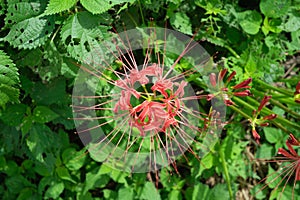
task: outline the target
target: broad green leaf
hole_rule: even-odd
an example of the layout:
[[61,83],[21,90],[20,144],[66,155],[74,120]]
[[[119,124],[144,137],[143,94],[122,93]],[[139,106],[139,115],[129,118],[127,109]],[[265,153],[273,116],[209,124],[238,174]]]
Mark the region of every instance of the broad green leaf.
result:
[[19,75],[18,70],[15,66],[15,65],[6,53],[1,50],[0,51],[0,106],[3,106],[10,101],[13,102],[18,102],[19,100],[19,89],[15,88],[17,87],[20,81],[19,80]]
[[134,198],[134,193],[133,188],[129,187],[123,187],[119,189],[118,192],[118,199],[124,199],[122,198],[126,197],[126,200],[133,200]]
[[[59,195],[63,192],[64,188],[64,183],[60,180],[51,176],[44,176],[39,183],[38,188],[38,193],[42,194],[45,193],[44,197],[47,198],[58,199]],[[45,190],[46,188],[46,192]]]
[[284,16],[282,15],[286,15],[289,8],[291,4],[291,0],[261,0],[259,6],[262,13],[267,17],[274,18],[278,18]]
[[138,198],[149,200],[160,200],[161,198],[159,193],[152,182],[146,182],[142,189],[142,192],[140,197]]
[[190,35],[194,34],[192,32],[192,26],[189,18],[185,13],[179,12],[177,12],[173,14],[170,19],[170,22],[173,27],[179,31],[186,34]]
[[92,0],[94,1],[88,0],[80,0],[80,2],[83,6],[85,8],[90,12],[94,14],[100,14],[105,12],[114,6],[120,4],[130,2],[128,3],[132,3],[136,1],[134,0],[109,0],[111,1],[105,0]]
[[207,199],[207,197],[209,190],[210,190],[208,186],[201,183],[196,183],[196,184],[193,188],[192,200],[202,200]]
[[58,182],[60,183],[56,183],[52,185],[46,190],[45,194],[45,198],[50,198],[57,199],[62,192],[63,192],[64,188],[64,183],[62,182]]
[[283,142],[282,141],[283,137],[282,133],[283,134],[281,130],[276,128],[270,127],[264,127],[264,130],[263,128],[265,135],[265,136],[268,142],[273,143]]
[[284,25],[284,27],[285,31],[290,32],[296,31],[300,29],[300,13],[295,11],[293,11],[289,13],[289,16],[287,21]]
[[117,197],[117,193],[115,191],[107,189],[105,189],[103,190],[104,196],[104,198],[107,200],[115,200]]
[[45,11],[44,14],[47,15],[55,14],[69,9],[74,6],[77,1],[78,0],[49,0],[49,2]]
[[56,170],[56,172],[58,176],[59,177],[63,180],[65,180],[69,181],[73,183],[76,183],[75,179],[74,181],[70,174],[67,168],[60,166],[62,167],[57,167]]
[[44,158],[43,154],[49,152],[50,148],[52,151],[58,148],[60,144],[60,139],[57,135],[51,131],[49,127],[43,124],[35,123],[31,128],[28,135],[28,138],[26,138],[26,143],[30,151],[30,154],[28,151],[28,156],[29,156],[33,159],[37,160],[43,163],[45,161]]
[[35,17],[27,19],[26,19],[17,23],[13,25],[12,26],[8,34],[3,40],[8,42],[13,46],[22,49],[31,49],[35,48],[44,44],[54,29],[54,18],[50,16],[48,17],[41,18]]
[[243,12],[237,13],[237,17],[240,25],[245,32],[249,34],[254,35],[258,33],[260,29],[260,26],[262,22],[262,18],[260,14],[256,11],[248,10]]
[[180,191],[181,190],[171,190],[171,191],[168,195],[168,199],[177,200],[182,200],[182,195]]
[[47,123],[60,116],[54,112],[49,108],[45,106],[37,106],[33,111],[33,118],[35,122],[42,123]]
[[25,177],[19,174],[11,177],[6,178],[5,180],[5,184],[9,192],[11,192],[13,194],[19,194],[23,188],[29,186],[33,186]]
[[34,189],[29,187],[24,187],[26,188],[22,189],[16,200],[22,200],[35,199],[35,195],[37,195],[32,192],[36,191]]
[[61,30],[61,36],[63,44],[65,45],[69,54],[74,58],[82,62],[89,63],[87,64],[94,63],[101,63],[103,56],[102,50],[100,46],[100,42],[106,39],[109,35],[108,31],[109,27],[107,26],[99,25],[104,19],[100,16],[93,15],[87,12],[79,12],[69,17],[65,22]]
[[227,184],[218,184],[213,187],[213,188],[209,190],[209,194],[207,195],[206,199],[222,200],[222,199],[226,200],[224,199],[230,199],[228,189],[226,185]]
[[97,169],[91,170],[87,173],[86,174],[86,178],[85,180],[83,193],[85,194],[88,190],[93,189],[95,187],[100,188],[105,187],[105,185],[109,182],[110,178],[110,177],[106,175],[101,173],[100,168],[95,168]]
[[256,154],[256,158],[264,159],[268,159],[275,155],[274,147],[267,144],[262,144],[258,150],[257,150]]
[[68,169],[71,170],[79,170],[83,165],[85,161],[86,155],[85,156],[84,151],[77,152],[74,148],[67,148],[62,154],[62,158],[63,162]]
[[[29,107],[27,105],[23,104],[14,104],[16,105],[11,105],[4,111],[0,117],[1,120],[6,124],[10,126],[17,126],[21,125],[22,122],[26,112]],[[15,114],[12,114],[13,113]]]

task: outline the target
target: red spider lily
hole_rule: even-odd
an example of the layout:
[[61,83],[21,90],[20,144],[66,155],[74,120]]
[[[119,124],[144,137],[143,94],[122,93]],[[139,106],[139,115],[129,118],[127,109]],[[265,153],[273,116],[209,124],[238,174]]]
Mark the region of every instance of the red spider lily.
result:
[[252,134],[256,142],[259,144],[259,141],[260,137],[258,133],[255,129],[256,125],[258,125],[264,127],[269,125],[270,124],[266,121],[269,121],[274,119],[278,116],[276,114],[272,114],[259,118],[258,118],[260,113],[262,109],[268,102],[272,97],[273,96],[264,96],[258,108],[258,109],[253,111],[253,117],[254,118],[250,119],[252,128]]
[[[259,191],[263,190],[267,185],[273,182],[277,179],[282,175],[284,174],[283,179],[280,180],[277,184],[274,190],[276,190],[281,184],[284,180],[285,179],[287,179],[283,187],[281,193],[280,197],[281,196],[288,182],[294,174],[294,178],[292,195],[292,199],[294,199],[294,190],[297,181],[300,181],[300,157],[292,146],[300,146],[300,142],[295,138],[293,134],[290,134],[290,136],[286,142],[289,151],[285,150],[286,149],[280,148],[278,150],[278,154],[284,156],[282,157],[277,157],[277,159],[269,161],[267,162],[278,162],[282,163],[283,167],[282,165],[279,170],[274,173],[270,174],[269,177],[265,177],[262,181],[264,181],[268,178],[272,179],[262,188]],[[277,173],[280,172],[279,176]]]
[[[165,32],[155,33],[158,29],[152,31],[148,29],[142,34],[126,34],[122,37],[118,35],[113,47],[109,44],[104,44],[106,51],[113,55],[113,59],[108,60],[102,55],[98,56],[102,58],[102,62],[96,65],[81,66],[84,75],[90,77],[85,81],[77,81],[86,87],[73,95],[73,105],[78,134],[82,139],[86,143],[96,143],[90,150],[100,162],[107,161],[115,168],[131,172],[156,172],[160,168],[171,164],[177,172],[175,160],[180,155],[187,159],[184,153],[188,151],[199,158],[190,145],[193,141],[198,143],[202,152],[209,151],[209,147],[201,144],[195,139],[202,136],[200,125],[207,115],[200,112],[198,100],[206,97],[206,95],[195,95],[192,86],[184,79],[191,75],[200,72],[199,68],[205,63],[196,57],[193,69],[180,73],[176,71],[175,67],[186,53],[197,47],[196,43],[191,41],[187,43],[185,39],[182,51],[177,53],[180,49],[169,47],[166,42],[160,47],[158,41],[166,40]],[[138,63],[134,50],[139,48],[131,46],[130,39],[136,39],[140,41],[148,41],[147,48],[145,52],[143,63]],[[87,93],[89,86],[86,82],[90,83],[92,78],[109,87],[109,92],[99,95]],[[166,56],[167,51],[180,55],[174,62],[165,66]],[[116,60],[117,64],[122,64],[121,68],[116,69],[110,60]],[[145,40],[144,36],[154,34]],[[197,54],[201,53],[201,48],[198,49]],[[206,57],[206,52],[203,52],[203,57]],[[163,36],[163,38],[156,38],[156,36]],[[206,127],[208,132],[212,129]],[[141,45],[138,41],[135,45]],[[161,49],[157,53],[156,49]]]
[[229,75],[225,82],[225,83],[224,87],[223,84],[222,86],[223,80],[227,72],[227,69],[224,69],[219,72],[218,76],[218,80],[216,80],[216,74],[212,73],[209,76],[212,89],[216,91],[212,94],[208,94],[207,96],[207,100],[210,101],[211,99],[220,95],[224,99],[224,103],[227,107],[228,106],[234,105],[234,102],[229,98],[232,96],[239,96],[241,97],[250,96],[251,94],[250,90],[246,90],[240,91],[241,89],[245,89],[250,88],[249,84],[252,82],[252,78],[248,78],[248,79],[234,86],[230,87],[231,88],[226,87],[232,79],[236,74],[235,70]]

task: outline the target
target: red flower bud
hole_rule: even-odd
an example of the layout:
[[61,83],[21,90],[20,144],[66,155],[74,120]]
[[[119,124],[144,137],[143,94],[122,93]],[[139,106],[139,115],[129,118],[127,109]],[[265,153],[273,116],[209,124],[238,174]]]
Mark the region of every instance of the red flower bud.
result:
[[234,92],[233,94],[234,96],[238,96],[245,97],[243,96],[248,96],[252,93],[248,90],[244,90],[246,91],[236,92]]
[[295,95],[300,94],[300,81],[299,81],[296,86],[296,90],[294,94]]
[[269,126],[269,123],[267,122],[265,123],[261,123],[260,126],[262,127]]
[[272,120],[276,118],[278,116],[275,114],[271,114],[262,118],[265,120]]
[[206,99],[208,100],[206,101],[210,101],[213,97],[214,99],[214,95],[212,94],[208,94]]
[[259,144],[260,136],[255,129],[252,129],[252,134],[256,142]]
[[223,69],[219,74],[218,81],[221,81],[219,82],[223,81],[223,79],[226,73],[227,73],[227,69]]
[[258,108],[258,112],[262,111],[261,110],[267,103],[272,97],[273,96],[264,96],[263,100],[261,102],[259,107]]
[[292,145],[295,146],[300,146],[300,141],[296,139],[293,135],[294,134],[290,134],[287,142]]
[[248,78],[248,79],[234,86],[233,85],[233,89],[250,88],[249,84],[252,82],[252,78]]
[[209,75],[211,85],[214,87],[216,86],[216,74],[215,73],[211,73],[210,76]]
[[230,82],[232,78],[236,75],[236,71],[233,71],[229,76],[226,81],[228,84]]
[[234,104],[231,100],[227,99],[228,100],[224,100],[224,102],[226,106],[230,106]]

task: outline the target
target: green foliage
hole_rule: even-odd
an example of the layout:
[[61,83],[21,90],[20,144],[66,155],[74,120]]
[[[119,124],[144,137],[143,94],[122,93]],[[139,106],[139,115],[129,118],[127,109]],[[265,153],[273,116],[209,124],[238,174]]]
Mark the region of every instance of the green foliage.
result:
[[76,2],[76,0],[66,0],[62,1],[58,0],[50,0],[44,13],[45,15],[49,15],[58,13],[69,9],[73,7]]
[[4,106],[9,102],[19,102],[19,90],[17,87],[19,83],[19,76],[18,69],[10,58],[6,54],[4,51],[0,50],[0,106]]
[[[299,130],[289,127],[296,127],[299,120],[299,105],[294,102],[295,87],[300,78],[299,73],[300,27],[300,0],[267,0],[255,1],[203,0],[190,1],[180,0],[63,0],[9,0],[0,2],[0,16],[2,20],[0,32],[0,166],[1,178],[0,191],[1,199],[76,199],[80,200],[105,199],[179,199],[209,200],[240,199],[239,193],[249,194],[248,199],[291,199],[294,185],[292,180],[285,185],[276,186],[281,180],[285,183],[284,177],[271,181],[279,175],[275,172],[280,166],[275,163],[261,162],[275,157],[279,148],[286,148],[285,143],[291,130],[299,139]],[[238,111],[228,108],[222,134],[217,143],[212,143],[210,151],[200,161],[188,153],[177,161],[178,175],[172,165],[158,171],[157,178],[155,173],[141,174],[129,174],[113,169],[102,163],[110,152],[102,151],[106,156],[90,155],[79,139],[82,135],[75,134],[75,126],[72,120],[71,95],[79,67],[84,63],[88,66],[101,66],[108,50],[102,42],[119,32],[135,27],[142,27],[147,25],[171,28],[194,38],[210,53],[218,68],[224,67],[237,74],[229,84],[228,88],[250,77],[254,78],[250,89],[252,96],[235,103]],[[252,139],[249,120],[264,95],[272,95],[272,100],[263,111],[263,117],[268,113],[276,113],[279,117],[267,127],[255,127],[261,137],[261,145],[256,144]],[[114,87],[106,85],[104,81],[85,79],[90,88],[99,87],[98,95],[105,95]],[[206,94],[206,86],[201,76],[193,74],[187,80],[193,83],[195,91]],[[179,71],[185,71],[193,67],[191,60],[182,60],[174,67]],[[173,48],[182,48],[181,44],[176,44],[176,38],[168,37],[165,42]],[[165,54],[165,65],[170,65],[177,59],[175,55]],[[258,192],[266,182],[254,187],[264,176],[269,183],[263,191]],[[202,147],[192,144],[190,150],[198,154]],[[205,107],[200,111],[207,115],[208,105],[200,101]],[[300,185],[296,183],[294,191],[296,200]],[[110,71],[104,74],[113,79],[117,76]],[[98,111],[105,115],[109,111]],[[266,84],[262,86],[259,80]],[[245,117],[241,112],[250,116]]]

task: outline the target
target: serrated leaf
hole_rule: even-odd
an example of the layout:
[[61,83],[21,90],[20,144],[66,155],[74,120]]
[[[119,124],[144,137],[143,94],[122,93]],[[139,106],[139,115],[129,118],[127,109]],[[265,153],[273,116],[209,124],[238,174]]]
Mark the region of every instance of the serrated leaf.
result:
[[100,46],[100,40],[106,39],[109,35],[108,31],[109,27],[107,26],[100,25],[102,18],[98,16],[93,15],[87,12],[81,12],[73,15],[68,18],[65,22],[61,30],[62,43],[66,46],[67,50],[72,57],[82,62],[89,63],[101,63],[101,58],[102,50]]
[[46,123],[51,121],[57,118],[58,117],[60,116],[54,112],[49,108],[45,106],[37,106],[33,111],[33,119],[35,122],[42,123]]
[[277,18],[281,17],[286,14],[291,4],[291,1],[289,0],[261,0],[259,6],[261,11],[265,16],[273,18]]
[[109,0],[111,1],[103,0],[92,0],[94,1],[86,0],[80,0],[80,2],[83,6],[85,8],[90,12],[94,14],[100,14],[105,12],[114,6],[118,4],[126,3],[128,2],[132,3],[136,0]]
[[19,94],[19,89],[16,88],[16,85],[18,85],[20,81],[19,82],[19,77],[18,70],[15,66],[15,65],[12,61],[6,54],[6,53],[1,50],[0,51],[0,106],[3,106],[10,101],[13,102],[18,102]]
[[171,16],[170,21],[171,25],[181,32],[190,35],[192,35],[192,26],[189,18],[186,14],[181,12],[177,12]]
[[10,27],[15,24],[24,20],[34,17],[38,15],[43,11],[45,7],[45,3],[37,2],[9,2],[8,4],[7,13],[5,19],[5,27]]
[[239,21],[239,23],[242,28],[246,33],[254,35],[258,33],[260,29],[260,26],[262,22],[262,18],[260,14],[256,11],[248,10],[237,14],[237,17]]
[[62,192],[63,192],[64,188],[64,183],[62,182],[58,182],[60,183],[56,183],[52,185],[46,190],[45,195],[44,197],[46,198],[50,198],[57,199]]
[[44,13],[45,15],[49,15],[58,13],[69,9],[74,6],[77,1],[78,0],[50,0]]
[[54,18],[50,16],[48,17],[41,18],[35,17],[27,19],[26,19],[17,23],[12,26],[8,34],[3,40],[8,42],[13,46],[19,48],[27,49],[31,49],[35,48],[44,44],[54,29]]

